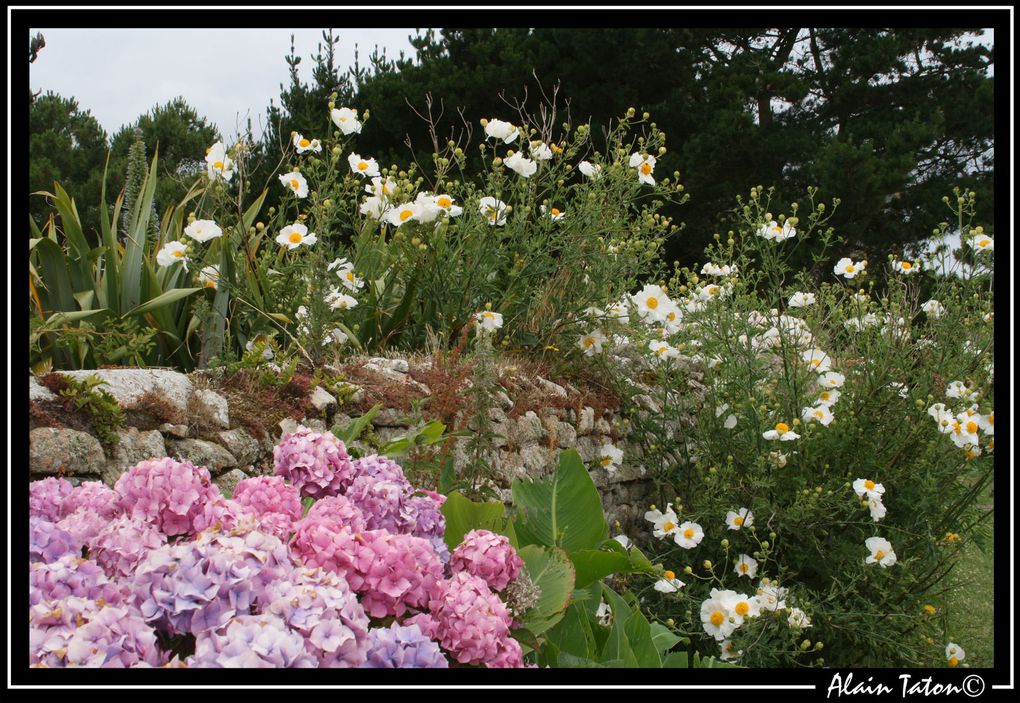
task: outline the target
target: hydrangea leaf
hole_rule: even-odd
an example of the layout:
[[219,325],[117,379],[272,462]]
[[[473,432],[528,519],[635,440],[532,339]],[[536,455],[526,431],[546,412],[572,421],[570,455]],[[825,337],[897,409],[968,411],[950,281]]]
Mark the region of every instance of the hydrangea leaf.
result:
[[575,571],[570,559],[564,551],[556,548],[547,548],[534,545],[529,545],[518,551],[529,577],[540,590],[539,601],[520,617],[522,626],[537,635],[541,635],[561,620],[569,604],[574,587]]

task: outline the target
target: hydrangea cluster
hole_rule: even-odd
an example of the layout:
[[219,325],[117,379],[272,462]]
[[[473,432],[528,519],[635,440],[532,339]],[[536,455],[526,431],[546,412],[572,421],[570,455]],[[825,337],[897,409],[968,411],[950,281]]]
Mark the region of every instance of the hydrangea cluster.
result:
[[[461,664],[498,664],[502,666],[509,665],[506,640],[510,639],[511,614],[503,602],[491,591],[484,580],[465,571],[460,571],[443,583],[428,606],[436,623],[435,636],[443,647]],[[516,666],[523,666],[519,659]]]
[[55,522],[60,519],[62,502],[71,494],[73,487],[69,481],[61,478],[51,477],[37,481],[31,482],[29,488],[29,516],[43,518],[51,522]]
[[159,549],[165,545],[167,539],[147,522],[125,516],[121,517],[108,524],[99,532],[89,545],[90,557],[94,559],[110,579],[125,579],[134,575],[137,566],[148,553]]
[[285,483],[281,476],[260,476],[241,480],[234,489],[233,499],[250,511],[260,516],[271,513],[279,513],[288,517],[293,521],[300,520],[302,513],[301,496],[296,487]]
[[69,531],[44,518],[33,515],[30,519],[30,537],[29,554],[30,562],[41,562],[50,563],[65,555],[80,556],[82,545]]
[[134,609],[128,607],[108,605],[101,601],[71,596],[60,600],[35,604],[30,610],[30,664],[34,666],[59,667],[73,666],[104,667],[158,666],[163,663],[164,655],[158,647],[155,634]]
[[496,534],[486,530],[472,530],[466,534],[462,542],[453,552],[451,559],[451,567],[454,573],[465,571],[482,579],[495,592],[503,591],[509,583],[517,578],[523,566],[523,560],[519,557],[506,536]]
[[31,564],[29,572],[30,591],[29,596],[30,606],[43,602],[60,600],[71,596],[93,600],[102,600],[108,603],[120,603],[125,595],[117,583],[110,581],[97,563],[91,560],[70,554],[66,554],[51,562],[36,562]]
[[190,536],[199,531],[194,524],[203,511],[206,502],[219,495],[217,487],[212,483],[207,469],[197,467],[189,462],[178,462],[169,458],[145,460],[131,468],[120,477],[115,486],[125,513],[148,522],[168,536],[185,534]]
[[213,668],[314,668],[317,660],[305,649],[305,639],[298,633],[289,629],[281,617],[267,614],[257,615],[246,614],[237,616],[220,628],[203,632],[197,636],[195,654],[186,661],[187,666]]
[[426,608],[437,583],[442,581],[444,574],[443,565],[427,540],[407,535],[390,533],[383,530],[368,530],[354,535],[353,540],[357,547],[346,564],[341,566],[340,571],[352,588],[361,595],[364,608],[372,617],[401,616],[410,608]]
[[438,644],[426,636],[417,625],[402,626],[395,622],[388,628],[373,628],[370,632],[370,645],[365,668],[448,668],[449,665]]
[[342,442],[330,433],[320,433],[300,425],[295,432],[285,436],[274,449],[275,474],[286,478],[302,495],[317,498],[343,494],[355,477],[355,468]]
[[88,481],[74,488],[61,504],[61,515],[65,517],[81,510],[86,510],[108,520],[115,518],[122,514],[123,510],[120,504],[120,495],[101,481]]

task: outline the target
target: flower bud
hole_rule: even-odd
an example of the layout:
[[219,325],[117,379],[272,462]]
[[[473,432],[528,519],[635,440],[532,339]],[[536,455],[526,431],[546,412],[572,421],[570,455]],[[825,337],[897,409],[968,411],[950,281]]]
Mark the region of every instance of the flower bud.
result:
[[720,544],[722,548],[727,549],[728,549],[730,544],[728,539],[722,539],[720,543]]
[[703,567],[707,570],[711,570],[712,568],[712,562],[707,559],[703,561]]

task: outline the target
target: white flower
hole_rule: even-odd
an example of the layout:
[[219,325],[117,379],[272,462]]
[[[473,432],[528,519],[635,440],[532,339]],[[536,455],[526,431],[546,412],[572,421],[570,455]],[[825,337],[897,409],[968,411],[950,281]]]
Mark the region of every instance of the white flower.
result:
[[331,287],[330,292],[325,296],[325,301],[333,310],[348,310],[357,306],[358,302],[355,298],[343,292],[338,287]]
[[678,518],[671,507],[667,507],[667,511],[663,513],[658,510],[651,510],[646,512],[644,517],[648,521],[653,523],[653,536],[661,538],[674,534],[678,528],[677,523]]
[[623,458],[623,451],[619,449],[610,443],[605,443],[600,450],[599,461],[601,466],[611,473],[616,471]]
[[899,397],[903,399],[907,398],[909,394],[909,388],[904,384],[899,382],[890,382],[889,387],[894,390],[896,390]]
[[326,267],[328,271],[336,270],[337,275],[344,286],[353,292],[361,289],[364,285],[364,280],[357,277],[354,273],[354,265],[345,258],[340,258],[335,260]]
[[371,178],[371,183],[365,185],[364,190],[371,195],[384,199],[388,199],[393,194],[397,187],[396,183],[388,178],[384,180],[381,176],[376,176]]
[[527,178],[537,172],[537,162],[530,159],[525,158],[521,152],[517,152],[503,159],[503,164],[523,177]]
[[824,390],[820,393],[816,403],[821,404],[831,408],[839,400],[841,393],[837,390]]
[[962,647],[952,642],[949,642],[946,647],[945,653],[949,667],[955,667],[966,658],[965,652]]
[[970,416],[966,411],[958,414],[954,419],[950,421],[948,426],[942,429],[944,433],[948,433],[956,446],[960,448],[977,447],[979,443],[978,433],[980,426],[975,418]]
[[653,284],[646,284],[641,291],[631,296],[631,300],[637,308],[642,320],[660,322],[665,319],[666,309],[669,298],[660,286]]
[[219,273],[218,265],[209,265],[201,269],[199,273],[199,283],[208,288],[216,289],[218,285]]
[[484,128],[485,133],[488,138],[492,138],[499,139],[508,144],[515,140],[518,135],[518,128],[510,123],[497,119],[493,119],[488,121]]
[[848,329],[852,329],[861,330],[868,327],[874,327],[879,325],[879,319],[875,313],[866,313],[862,318],[851,318],[844,321],[843,325]]
[[316,152],[321,152],[321,142],[317,139],[308,140],[299,133],[295,133],[293,137],[292,142],[296,149],[297,153],[304,153],[309,151]]
[[478,324],[479,328],[487,332],[491,332],[501,328],[503,324],[503,318],[502,314],[487,310],[475,313],[474,318]]
[[697,288],[694,294],[697,299],[705,302],[725,298],[732,292],[732,286],[728,284],[724,286],[711,284]]
[[871,537],[865,540],[865,545],[870,552],[869,556],[865,560],[866,564],[878,563],[884,567],[888,567],[896,563],[897,558],[890,542],[883,538],[879,537]]
[[626,549],[630,549],[632,543],[629,537],[623,534],[613,537],[613,539]]
[[654,589],[660,592],[667,593],[672,593],[676,592],[686,584],[675,577],[675,573],[671,571],[667,570],[663,572],[663,577],[654,584]]
[[723,593],[717,589],[712,589],[710,598],[702,602],[700,614],[705,632],[719,641],[726,639],[735,630],[737,626],[729,610],[723,602]]
[[374,196],[366,197],[362,205],[359,208],[359,212],[374,219],[379,220],[390,210],[386,199]]
[[834,273],[847,279],[854,279],[858,274],[863,273],[866,267],[866,261],[853,262],[850,258],[844,257],[838,261],[834,267]]
[[548,214],[549,218],[554,221],[561,220],[565,216],[564,212],[555,207],[547,209],[545,205],[541,205],[540,209],[543,214]]
[[360,122],[356,111],[350,108],[333,108],[330,113],[331,119],[344,135],[349,135],[353,133],[360,133],[362,128],[362,123]]
[[218,141],[207,149],[205,158],[207,165],[207,173],[210,180],[215,180],[221,178],[228,183],[231,179],[235,169],[235,163],[227,156],[224,144],[220,141]]
[[656,162],[655,156],[649,155],[643,155],[636,152],[631,155],[629,162],[629,166],[637,169],[639,181],[650,185],[654,185],[655,181],[652,175]]
[[725,520],[729,530],[739,530],[743,527],[750,527],[754,521],[753,513],[746,508],[741,508],[737,511],[728,511]]
[[680,357],[680,352],[665,341],[654,341],[649,342],[649,348],[656,356],[657,360],[675,359]]
[[734,651],[732,641],[728,639],[725,639],[720,642],[720,654],[719,659],[722,661],[736,661],[742,654],[744,650]]
[[753,598],[745,594],[736,592],[731,590],[725,590],[718,593],[718,597],[727,609],[730,617],[738,628],[743,623],[745,619],[757,617],[761,614],[762,607],[757,598]]
[[[738,417],[734,414],[730,414],[726,419],[723,425],[726,430],[732,429],[736,426],[738,422]],[[708,364],[711,366],[713,364]]]
[[758,566],[758,562],[748,554],[740,554],[738,558],[735,562],[734,571],[738,576],[746,576],[753,579],[757,573]]
[[601,601],[595,613],[597,620],[600,625],[608,627],[612,622],[612,612],[610,606],[605,601]]
[[783,599],[787,592],[787,589],[771,583],[767,583],[763,580],[759,585],[756,598],[762,609],[774,612],[778,610],[782,610],[786,608],[786,604]]
[[868,506],[872,519],[876,522],[880,521],[886,514],[887,510],[882,502],[880,496],[869,496],[868,501]]
[[784,468],[787,463],[788,455],[784,453],[776,451],[771,451],[768,456],[769,461],[777,468]]
[[987,415],[977,415],[976,420],[977,423],[984,433],[988,436],[994,436],[994,410]]
[[891,264],[893,271],[906,275],[912,275],[921,269],[920,265],[908,261],[894,260]]
[[827,426],[833,421],[834,417],[827,405],[822,404],[812,407],[804,407],[802,410],[802,419],[805,423],[817,421],[823,426]]
[[593,164],[585,160],[580,162],[578,165],[578,170],[586,177],[595,180],[601,175],[601,165]]
[[794,607],[790,609],[788,620],[789,625],[793,628],[801,630],[809,628],[812,626],[810,619],[802,609]]
[[930,299],[921,305],[921,310],[925,312],[930,317],[934,319],[939,319],[945,314],[945,308],[938,300]]
[[944,403],[937,403],[928,408],[928,413],[937,423],[941,432],[947,433],[952,430],[949,426],[955,419],[951,411],[947,409]]
[[378,164],[375,159],[361,157],[359,154],[353,153],[348,156],[348,161],[352,172],[368,178],[379,176],[380,172]]
[[382,219],[392,225],[398,227],[404,224],[420,220],[423,210],[422,206],[416,203],[410,202],[405,202],[390,209],[384,214]]
[[157,252],[156,259],[157,263],[161,266],[170,266],[177,263],[183,263],[186,271],[188,258],[185,254],[187,250],[187,245],[180,241],[170,241],[165,244],[164,247]]
[[800,435],[792,431],[786,423],[781,422],[776,424],[774,429],[763,433],[763,438],[771,440],[790,441],[795,440],[800,438]]
[[432,203],[436,208],[446,213],[451,217],[455,217],[460,216],[463,212],[463,208],[454,204],[453,198],[449,195],[444,193],[433,196]]
[[203,243],[215,238],[222,236],[222,229],[212,220],[195,220],[184,228],[184,234],[197,241]]
[[828,372],[822,373],[818,376],[818,384],[824,388],[839,388],[843,386],[845,382],[845,376],[839,372],[829,371]]
[[884,486],[880,483],[876,483],[870,479],[858,478],[852,484],[854,490],[859,497],[880,497],[884,494],[885,490]]
[[687,521],[679,525],[673,535],[675,543],[682,548],[687,549],[691,549],[697,546],[704,539],[704,532],[702,528],[698,523]]
[[583,336],[578,341],[578,346],[583,350],[585,355],[590,356],[602,353],[603,345],[607,340],[606,336],[599,330],[595,330]]
[[779,242],[792,238],[796,235],[796,230],[787,218],[781,227],[775,220],[763,225],[757,234],[767,240],[772,240]]
[[809,292],[807,293],[798,291],[792,294],[788,302],[788,307],[794,308],[805,307],[815,304],[816,300],[814,294]]
[[541,141],[531,141],[529,152],[532,158],[536,160],[549,160],[553,158],[553,153],[549,146]]
[[292,250],[302,245],[311,246],[318,240],[314,233],[309,234],[307,226],[300,223],[294,223],[283,228],[275,239],[277,243],[288,248],[288,250]]
[[946,392],[946,398],[960,399],[969,393],[966,386],[962,381],[954,380],[947,385]]
[[334,344],[341,345],[347,342],[349,338],[340,328],[335,328],[328,333],[327,333],[323,340],[322,345],[327,346]]
[[823,350],[813,348],[804,351],[801,355],[802,360],[808,363],[813,370],[820,374],[828,371],[831,367],[831,361],[828,355]]
[[489,196],[480,199],[479,204],[480,212],[488,218],[490,225],[496,225],[501,226],[506,223],[506,203]]
[[994,242],[992,237],[983,234],[967,239],[967,244],[978,251],[992,251],[994,247]]
[[301,173],[296,171],[292,171],[279,176],[279,179],[282,184],[294,193],[297,198],[306,198],[308,194],[309,190],[307,181]]

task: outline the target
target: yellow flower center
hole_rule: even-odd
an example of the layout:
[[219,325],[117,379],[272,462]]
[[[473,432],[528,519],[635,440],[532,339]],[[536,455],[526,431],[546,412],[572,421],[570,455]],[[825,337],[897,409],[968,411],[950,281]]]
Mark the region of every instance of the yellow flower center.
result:
[[782,227],[781,227],[777,225],[770,228],[773,231],[777,233],[777,234],[782,232]]
[[824,401],[829,399],[830,397],[830,393],[828,392],[822,392],[820,395],[820,400]]
[[789,431],[789,427],[786,423],[780,422],[775,425],[775,431],[781,433],[785,433]]
[[741,573],[747,573],[749,568],[747,563],[742,563],[739,565],[739,569]]
[[210,288],[216,288],[216,281],[210,278],[207,278],[205,282],[205,287]]
[[673,530],[676,526],[676,525],[670,521],[666,521],[662,526],[663,532],[669,532]]
[[884,550],[879,550],[875,553],[874,557],[876,561],[878,561],[884,558],[885,554]]
[[951,656],[948,661],[948,665],[951,667],[957,667],[959,663],[959,659],[955,656]]
[[816,410],[815,409],[814,414],[817,418],[822,419],[824,418],[824,412],[821,410]]
[[647,307],[651,309],[656,309],[658,305],[658,300],[654,297],[649,297],[646,302]]
[[410,210],[404,210],[400,212],[399,217],[401,221],[405,221],[413,215],[413,212]]
[[602,465],[604,466],[608,466],[613,463],[612,462],[612,458],[609,456],[603,456],[601,460]]
[[912,268],[912,264],[909,262],[905,261],[901,263],[901,267],[905,270],[909,270]]
[[560,210],[556,208],[552,208],[550,212],[553,216],[557,216],[561,214]]
[[749,604],[745,601],[741,601],[735,606],[734,611],[739,615],[743,617],[749,612]]
[[845,267],[845,271],[848,273],[852,273],[855,269],[854,265],[850,264]]
[[491,319],[494,319],[494,315],[491,311],[487,311],[483,313],[483,317]]
[[816,366],[820,365],[821,361],[822,360],[817,358],[813,358],[809,360],[809,363],[814,366]]
[[213,168],[218,170],[222,170],[224,167],[224,165],[222,161],[218,161],[213,164]]
[[293,190],[297,191],[300,187],[300,182],[296,179],[291,179],[291,186]]
[[370,167],[368,163],[364,161],[360,161],[357,165],[357,168],[362,171],[366,170]]
[[301,148],[305,148],[309,147],[311,143],[308,139],[304,138],[303,138],[299,140],[299,145]]
[[354,281],[354,275],[352,271],[348,271],[344,273],[347,280],[353,283]]
[[968,421],[966,428],[969,433],[976,433],[978,430],[978,425],[973,421]]
[[179,250],[172,251],[172,255],[177,258],[183,258],[184,254],[184,252]]
[[448,197],[442,196],[437,199],[436,204],[440,207],[445,208],[449,208],[452,204],[452,200]]
[[640,167],[641,174],[648,175],[652,172],[652,167],[649,163],[645,162]]
[[714,626],[718,627],[722,625],[725,620],[725,616],[723,612],[717,610],[712,613],[710,617],[710,621]]
[[981,239],[978,243],[981,248],[985,247],[989,244],[990,244],[991,240],[985,239]]
[[694,536],[695,532],[692,528],[688,528],[683,531],[683,536],[688,539],[692,539]]
[[990,425],[994,425],[994,413],[990,413],[988,417],[988,422]]
[[734,517],[733,522],[734,525],[738,526],[742,526],[744,523],[744,518],[738,515],[739,516]]
[[585,347],[589,347],[595,344],[595,339],[592,337],[588,337],[584,339],[583,343]]
[[672,311],[667,314],[667,318],[670,322],[675,321],[676,317],[676,315],[675,311]]
[[869,479],[864,482],[864,485],[867,490],[873,490],[876,486],[875,482]]
[[667,580],[671,581],[675,579],[675,573],[671,571],[667,570],[663,572],[663,577]]
[[295,231],[290,234],[288,238],[291,243],[300,243],[303,237],[301,233]]
[[935,607],[927,603],[923,608],[924,613],[928,615],[933,615],[938,611]]

